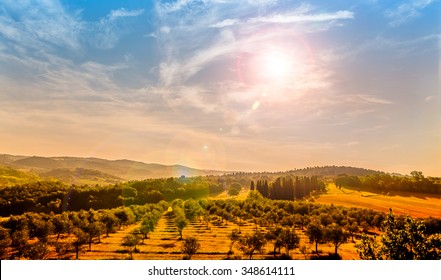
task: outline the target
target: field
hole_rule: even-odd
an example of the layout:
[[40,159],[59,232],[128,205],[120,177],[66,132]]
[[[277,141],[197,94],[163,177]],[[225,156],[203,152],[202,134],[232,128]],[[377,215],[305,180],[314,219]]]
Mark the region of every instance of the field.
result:
[[[228,255],[231,242],[228,237],[232,230],[240,228],[237,223],[229,222],[222,223],[220,220],[210,222],[209,225],[201,221],[192,222],[183,232],[183,238],[192,236],[197,238],[201,245],[201,249],[194,255],[192,259],[203,260],[220,260],[230,258],[247,259],[248,257],[244,255],[233,246],[233,250],[234,254]],[[149,234],[149,238],[145,240],[144,244],[137,245],[138,252],[133,254],[133,259],[142,260],[177,260],[182,259],[184,255],[180,252],[182,243],[179,239],[179,235],[173,222],[173,216],[171,212],[166,212],[159,221],[155,231]],[[84,246],[84,251],[80,255],[79,259],[129,259],[128,249],[121,244],[124,236],[133,230],[139,225],[133,225],[106,238],[101,238],[101,243],[94,244],[91,251],[87,251],[87,246]],[[313,244],[309,243],[307,238],[301,230],[297,230],[301,238],[301,246],[305,245],[307,250],[306,254],[301,253],[299,249],[292,250],[290,253],[291,258],[296,259],[304,259],[311,256],[311,253],[314,248]],[[339,249],[339,253],[343,259],[358,259],[358,255],[355,250],[354,243],[350,242],[342,245]],[[271,258],[273,255],[273,248],[272,243],[267,243],[264,254],[255,254],[252,259],[260,259]],[[249,221],[241,222],[240,230],[243,234],[254,231],[255,225]],[[333,253],[333,247],[329,244],[320,244],[319,247],[321,254]]]
[[[316,203],[340,205],[347,207],[367,208],[388,213],[391,207],[395,214],[409,214],[414,217],[441,217],[441,196],[427,196],[419,194],[405,193],[391,193],[387,196],[371,192],[346,189],[339,189],[333,184],[328,184],[327,193],[313,198]],[[201,248],[192,259],[208,259],[247,258],[233,246],[233,255],[228,255],[230,244],[228,235],[234,228],[238,228],[238,223],[213,221],[208,225],[200,221],[190,223],[183,231],[184,237],[196,237],[201,244]],[[134,259],[170,260],[183,258],[181,251],[181,242],[173,222],[173,216],[166,213],[160,220],[155,231],[150,234],[148,239],[144,243],[137,246],[139,252],[132,255]],[[129,255],[125,247],[121,245],[123,236],[138,226],[132,226],[107,238],[102,238],[102,243],[94,245],[91,252],[86,251],[80,255],[80,259],[126,259]],[[302,230],[298,229],[301,239],[301,245],[306,247],[308,253],[302,254],[298,248],[290,252],[291,258],[296,259],[304,259],[310,256],[314,248]],[[359,259],[354,242],[349,242],[339,247],[339,253],[343,259]],[[267,243],[264,254],[256,254],[252,259],[263,259],[272,257],[273,244]],[[244,221],[240,228],[243,233],[252,232],[256,226],[250,221]],[[320,254],[333,253],[333,247],[329,244],[319,244]],[[225,192],[212,199],[225,199],[229,197]],[[247,191],[242,191],[236,199],[245,199]]]
[[441,195],[430,195],[419,193],[396,192],[392,192],[388,194],[379,194],[372,192],[352,190],[350,189],[339,189],[331,182],[327,187],[327,193],[314,198],[314,201],[318,203],[339,205],[347,207],[354,207],[367,208],[387,213],[391,207],[395,214],[410,215],[413,217],[423,218],[431,216],[434,217],[441,218]]
[[[168,208],[160,218],[153,232],[149,233],[148,238],[138,244],[135,251],[130,255],[131,248],[123,245],[124,237],[139,228],[140,223],[124,226],[116,232],[112,233],[107,237],[101,235],[98,241],[95,237],[90,251],[87,244],[81,246],[79,259],[88,260],[111,259],[121,260],[126,259],[153,260],[176,260],[183,259],[182,242],[175,224],[175,218],[172,208]],[[441,217],[441,196],[406,193],[398,193],[380,194],[372,192],[338,188],[332,182],[326,186],[328,192],[312,196],[307,200],[314,203],[339,205],[349,207],[366,208],[387,213],[392,207],[394,214],[409,214],[413,217]],[[246,220],[235,218],[229,221],[223,220],[218,216],[213,215],[208,222],[201,218],[190,222],[183,230],[183,238],[190,237],[196,237],[201,246],[197,253],[191,259],[203,260],[248,259],[236,246],[231,246],[229,235],[234,229],[240,230],[242,234],[251,233],[258,227],[265,232],[267,228],[256,226],[254,219]],[[295,259],[309,259],[318,255],[324,257],[334,252],[334,248],[331,243],[318,244],[319,254],[314,253],[315,244],[309,242],[304,229],[297,225],[295,229],[300,238],[300,247],[290,251],[290,258]],[[339,247],[338,252],[342,259],[359,259],[355,246],[361,234],[357,234],[354,240],[350,239],[344,244]],[[253,259],[273,259],[273,241],[269,241],[266,245],[264,251],[253,255]],[[72,247],[66,255],[56,255],[54,245],[49,245],[51,253],[44,258],[53,259],[61,258],[70,259],[75,259],[75,254]],[[232,198],[226,192],[204,199],[225,200]],[[235,200],[244,200],[248,194],[248,190],[242,189]],[[73,241],[63,233],[59,241],[66,244]],[[55,244],[56,237],[51,235],[51,244]],[[378,230],[372,228],[372,234],[379,234]],[[38,241],[34,238],[30,243]],[[282,248],[281,253],[286,253]],[[229,253],[231,247],[233,253]]]

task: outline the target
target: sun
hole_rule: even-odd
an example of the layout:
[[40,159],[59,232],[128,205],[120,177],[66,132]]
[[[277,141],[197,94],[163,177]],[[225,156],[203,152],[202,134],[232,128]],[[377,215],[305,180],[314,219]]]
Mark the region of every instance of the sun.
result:
[[261,75],[265,80],[274,81],[284,81],[290,78],[294,73],[294,68],[293,57],[289,53],[282,50],[271,49],[262,53],[258,61],[258,66],[260,70]]

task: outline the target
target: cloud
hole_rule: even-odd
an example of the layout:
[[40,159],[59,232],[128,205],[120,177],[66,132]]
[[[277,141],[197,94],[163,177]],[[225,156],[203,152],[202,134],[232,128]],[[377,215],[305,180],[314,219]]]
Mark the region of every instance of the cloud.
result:
[[78,51],[81,49],[80,39],[80,35],[85,28],[85,23],[80,20],[78,12],[71,14],[66,11],[59,1],[4,1],[2,10],[0,8],[0,35],[17,45],[30,49],[45,50],[52,49],[56,46]]
[[276,23],[287,24],[291,23],[312,22],[318,22],[339,20],[346,19],[354,19],[354,13],[350,11],[338,11],[334,13],[309,14],[276,14],[276,15],[252,18],[247,21],[250,23]]
[[214,28],[222,28],[232,26],[240,22],[240,20],[238,19],[224,19],[226,20],[209,25],[209,27]]
[[390,20],[389,24],[393,27],[397,27],[413,20],[421,16],[422,15],[421,11],[438,0],[411,0],[398,6],[397,8],[388,10],[385,12],[385,16],[389,18]]
[[408,57],[410,53],[415,54],[420,54],[430,50],[439,49],[439,40],[441,40],[441,34],[429,34],[409,39],[398,39],[387,37],[383,35],[379,35],[373,38],[370,38],[363,42],[356,45],[351,45],[343,46],[338,49],[330,50],[326,53],[324,58],[327,59],[336,61],[344,59],[352,59],[356,57],[361,57],[367,53],[374,51],[388,51],[391,58],[395,58]]
[[144,9],[132,10],[126,10],[125,8],[121,8],[117,10],[112,10],[108,16],[109,21],[113,21],[119,18],[124,17],[137,17],[143,14],[144,13]]
[[176,2],[160,3],[160,1],[157,5],[157,10],[162,14],[171,13],[179,11],[190,4],[200,2],[196,0],[177,0]]
[[258,23],[277,24],[290,24],[295,23],[318,22],[323,22],[339,20],[350,19],[354,19],[354,13],[350,11],[338,11],[334,13],[308,14],[298,13],[306,11],[303,9],[297,9],[294,13],[276,14],[268,16],[254,17],[244,21],[237,19],[233,19],[229,18],[213,24],[209,25],[209,27],[214,28],[221,28],[233,26],[239,24],[254,24]]
[[118,42],[120,38],[125,32],[121,27],[120,22],[126,18],[132,18],[141,16],[144,12],[144,9],[132,10],[126,10],[125,8],[121,8],[117,10],[112,10],[108,15],[100,20],[95,26],[93,30],[93,34],[90,35],[95,46],[100,49],[110,49],[114,47]]
[[388,100],[379,98],[374,96],[366,95],[360,95],[356,96],[358,97],[362,100],[367,102],[376,104],[387,105],[394,104],[393,102]]

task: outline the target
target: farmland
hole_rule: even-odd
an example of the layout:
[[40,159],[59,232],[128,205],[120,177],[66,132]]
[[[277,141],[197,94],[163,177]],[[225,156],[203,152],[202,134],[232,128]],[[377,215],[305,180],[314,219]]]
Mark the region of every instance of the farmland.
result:
[[441,195],[433,194],[427,194],[404,192],[392,192],[388,194],[381,194],[365,191],[360,191],[349,189],[337,189],[334,183],[329,183],[327,186],[327,192],[313,199],[315,202],[325,204],[333,204],[348,207],[357,207],[366,208],[387,213],[391,208],[397,214],[406,215],[410,215],[413,217],[423,218],[431,216],[441,218]]
[[[242,173],[221,176],[165,178],[130,182],[109,187],[95,186],[70,186],[54,182],[40,182],[2,188],[2,212],[16,215],[1,219],[1,251],[3,259],[127,259],[168,260],[188,258],[204,260],[247,259],[328,259],[391,258],[379,251],[369,257],[360,253],[360,246],[368,246],[375,236],[382,240],[384,234],[402,234],[409,231],[391,232],[391,228],[409,226],[419,230],[408,234],[419,235],[428,249],[424,253],[414,252],[397,258],[439,258],[438,242],[441,230],[441,195],[418,192],[390,191],[381,193],[376,190],[358,189],[338,185],[329,177],[311,177],[288,174],[265,174]],[[184,252],[183,246],[192,238],[196,241],[194,249],[190,254]],[[403,187],[415,181],[411,179],[403,179]],[[414,244],[407,248],[416,248]]]

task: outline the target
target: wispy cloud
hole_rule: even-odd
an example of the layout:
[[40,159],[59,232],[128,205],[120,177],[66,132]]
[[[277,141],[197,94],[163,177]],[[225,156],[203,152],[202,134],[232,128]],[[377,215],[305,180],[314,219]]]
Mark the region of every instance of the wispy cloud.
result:
[[94,34],[90,37],[95,39],[93,40],[95,47],[102,49],[110,49],[114,47],[119,40],[121,36],[124,32],[121,28],[119,23],[126,18],[132,18],[140,16],[144,13],[144,9],[132,10],[126,10],[125,8],[121,8],[116,10],[112,10],[106,17],[101,19],[96,25],[94,32]]
[[232,26],[241,22],[240,21],[239,19],[226,19],[219,22],[209,25],[209,27],[214,28],[222,28]]
[[358,95],[357,97],[364,101],[371,103],[378,104],[387,105],[394,104],[393,102],[388,100],[373,96],[365,95]]
[[117,10],[112,10],[108,16],[108,19],[112,21],[119,18],[124,17],[136,17],[141,15],[145,12],[144,11],[143,9],[133,10],[126,10],[125,8],[121,8]]
[[58,1],[46,1],[35,3],[35,1],[18,2],[14,1],[3,1],[4,8],[0,10],[0,34],[17,45],[27,48],[43,49],[53,48],[53,46],[66,47],[78,51],[81,47],[79,36],[86,26],[79,18],[77,14],[69,14]]
[[394,27],[396,27],[411,21],[421,16],[421,10],[422,10],[429,6],[438,0],[410,0],[400,5],[394,9],[386,10],[385,14],[390,20],[389,24]]
[[250,23],[280,23],[284,24],[304,22],[320,22],[337,20],[348,19],[354,19],[354,13],[350,11],[338,11],[334,13],[307,14],[278,14],[276,15],[252,18],[247,21]]

